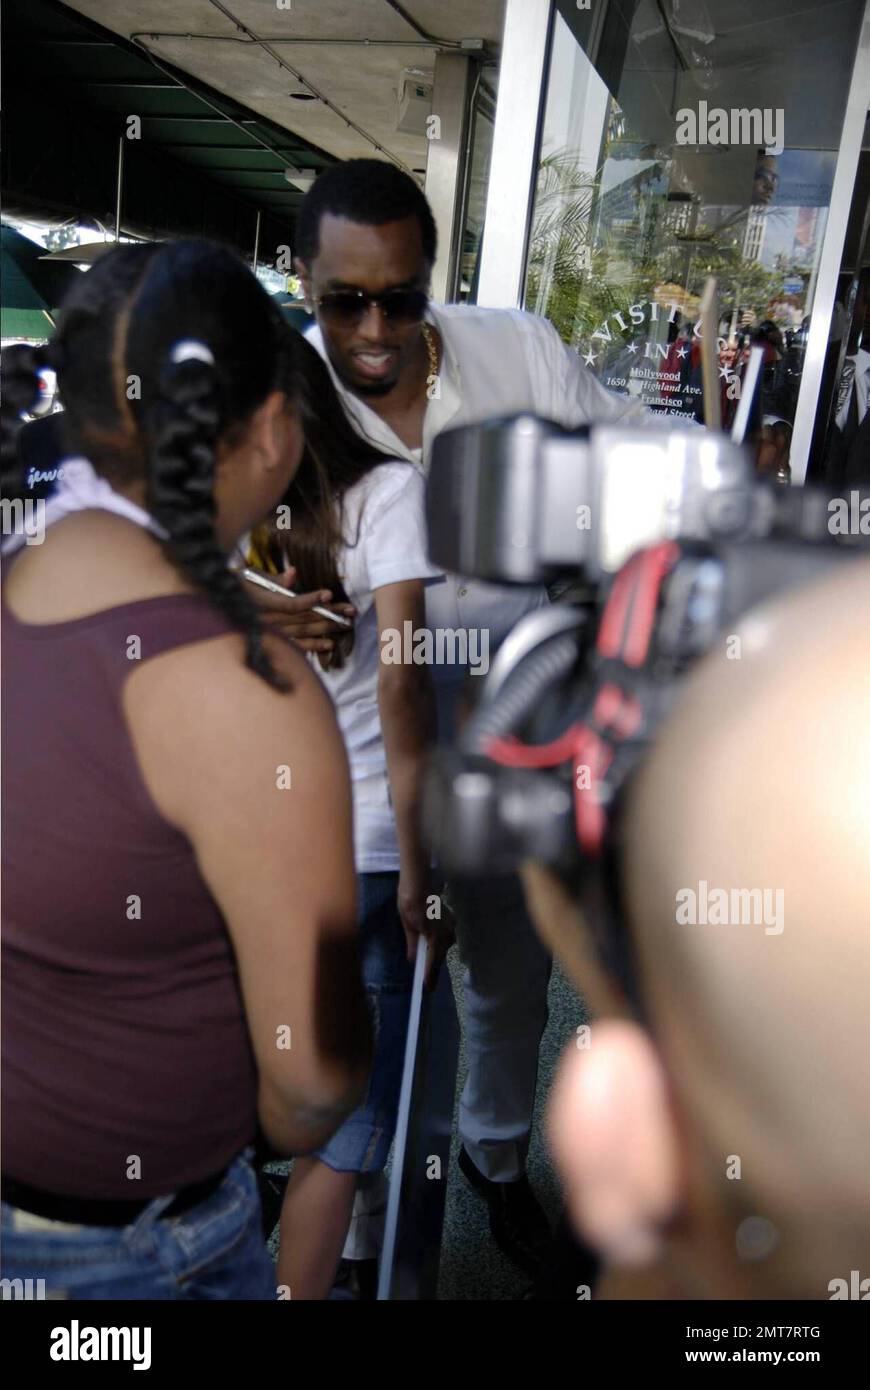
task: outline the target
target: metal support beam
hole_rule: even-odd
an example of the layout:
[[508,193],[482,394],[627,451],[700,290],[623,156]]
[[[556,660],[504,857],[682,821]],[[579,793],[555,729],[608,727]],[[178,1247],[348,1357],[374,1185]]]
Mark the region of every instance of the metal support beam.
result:
[[121,231],[121,208],[123,184],[123,170],[125,135],[119,137],[118,151],[116,205],[115,228],[115,238],[116,242],[120,241]]
[[438,233],[439,251],[432,278],[432,295],[436,302],[448,302],[455,298],[455,287],[461,229],[458,224],[462,211],[462,193],[465,157],[465,139],[468,114],[471,65],[468,58],[451,53],[439,53],[435,63],[432,114],[438,120],[437,137],[429,141],[425,188],[426,195],[434,214]]
[[793,483],[803,483],[805,479],[832,318],[838,278],[870,99],[870,0],[866,0],[858,47],[852,72],[827,222],[822,245],[794,425],[790,461]]
[[490,174],[477,301],[480,306],[517,308],[521,305],[534,181],[540,111],[544,98],[545,70],[552,11],[552,0],[506,0],[505,21]]

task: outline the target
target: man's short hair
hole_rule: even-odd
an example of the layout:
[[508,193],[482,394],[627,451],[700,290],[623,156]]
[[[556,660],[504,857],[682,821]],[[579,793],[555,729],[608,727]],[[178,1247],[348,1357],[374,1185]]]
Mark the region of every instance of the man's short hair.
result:
[[309,266],[318,254],[320,221],[326,212],[362,225],[377,226],[415,216],[419,222],[424,253],[428,262],[434,265],[437,249],[437,235],[434,217],[425,196],[413,178],[391,163],[375,159],[356,159],[335,164],[321,174],[306,195],[299,209],[296,228],[296,248],[298,256]]

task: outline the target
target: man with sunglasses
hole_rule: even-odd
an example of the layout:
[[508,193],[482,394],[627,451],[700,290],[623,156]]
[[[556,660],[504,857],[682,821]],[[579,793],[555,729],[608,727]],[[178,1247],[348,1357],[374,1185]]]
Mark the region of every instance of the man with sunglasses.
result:
[[[427,295],[436,251],[436,229],[430,207],[415,181],[388,162],[356,159],[330,168],[314,184],[298,213],[296,269],[317,322],[307,335],[328,363],[345,406],[360,432],[390,457],[406,459],[427,470],[434,438],[444,429],[528,409],[570,427],[591,420],[616,420],[642,413],[639,406],[606,391],[546,321],[524,313],[460,305],[432,306]],[[548,1236],[547,1224],[524,1175],[536,1088],[539,1043],[546,1023],[550,959],[534,935],[516,879],[450,885],[465,975],[466,1033],[469,1074],[460,1105],[461,1170],[489,1206],[491,1232],[501,1249],[526,1271],[535,1272]],[[426,595],[429,627],[487,634],[491,654],[523,614],[547,601],[542,589],[500,588],[449,575]],[[435,669],[440,738],[449,740],[467,668],[455,664]],[[324,643],[332,636],[326,624],[296,620],[294,634]]]

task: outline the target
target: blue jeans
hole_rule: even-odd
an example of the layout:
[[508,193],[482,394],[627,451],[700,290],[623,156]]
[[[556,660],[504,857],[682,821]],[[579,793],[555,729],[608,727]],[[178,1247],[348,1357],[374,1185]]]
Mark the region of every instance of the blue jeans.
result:
[[260,1201],[249,1150],[232,1163],[221,1186],[201,1203],[178,1217],[164,1218],[162,1214],[172,1200],[172,1194],[154,1199],[130,1225],[116,1228],[68,1225],[31,1216],[4,1203],[0,1204],[0,1269],[5,1280],[26,1279],[43,1281],[45,1298],[88,1300],[276,1300],[275,1270],[262,1236]]
[[359,874],[359,921],[361,936],[362,972],[372,1018],[375,1046],[368,1092],[364,1100],[317,1153],[317,1157],[334,1171],[368,1173],[384,1169],[395,1130],[409,1014],[413,966],[408,960],[406,942],[397,907],[398,872],[373,872]]

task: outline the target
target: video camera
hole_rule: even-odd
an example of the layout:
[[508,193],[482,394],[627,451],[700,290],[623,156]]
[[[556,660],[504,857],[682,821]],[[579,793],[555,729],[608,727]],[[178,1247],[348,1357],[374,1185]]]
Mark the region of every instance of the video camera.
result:
[[830,495],[820,489],[786,488],[757,479],[750,454],[723,434],[684,426],[585,426],[569,431],[527,413],[443,433],[435,442],[427,492],[430,557],[450,572],[502,584],[550,584],[571,575],[579,589],[576,602],[556,602],[523,618],[503,642],[455,747],[436,754],[429,771],[422,810],[426,833],[446,874],[469,875],[512,873],[525,858],[548,865],[570,880],[605,848],[613,807],[677,695],[686,670],[717,643],[739,642],[732,630],[743,613],[778,593],[801,585],[866,549],[867,534],[832,534]]

